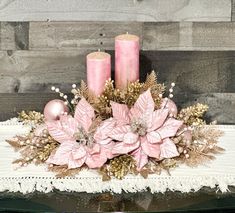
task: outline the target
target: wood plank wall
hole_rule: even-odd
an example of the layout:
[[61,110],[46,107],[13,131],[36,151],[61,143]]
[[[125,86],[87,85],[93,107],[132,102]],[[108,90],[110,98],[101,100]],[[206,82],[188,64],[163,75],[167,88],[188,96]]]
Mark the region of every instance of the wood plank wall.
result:
[[[168,85],[173,81],[177,83],[175,101],[182,107],[198,101],[209,104],[210,108],[208,115],[208,120],[216,120],[220,123],[235,124],[235,21],[235,0],[127,0],[102,0],[98,1],[73,0],[69,1],[61,0],[2,0],[0,6],[0,120],[4,120],[16,115],[21,109],[36,110],[42,110],[45,103],[49,100],[58,96],[50,92],[51,85],[59,86],[64,92],[69,92],[72,83],[77,83],[86,78],[85,56],[90,52],[98,49],[102,49],[110,53],[114,59],[114,37],[119,34],[127,32],[141,36],[141,79],[143,80],[146,74],[152,70],[156,70],[160,81]],[[111,69],[114,71],[114,61]]]

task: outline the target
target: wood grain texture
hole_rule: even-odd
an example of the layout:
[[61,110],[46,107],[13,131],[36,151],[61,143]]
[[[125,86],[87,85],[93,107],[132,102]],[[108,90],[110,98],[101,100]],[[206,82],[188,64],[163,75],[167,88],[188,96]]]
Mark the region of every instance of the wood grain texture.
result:
[[211,22],[224,21],[231,21],[231,0],[161,0],[98,0],[70,0],[68,4],[67,0],[19,0],[2,0],[0,3],[0,21],[78,21],[144,21],[148,22],[167,21],[207,21]]
[[235,21],[235,0],[232,0],[232,12],[231,13],[232,17],[232,21]]
[[87,50],[80,50],[78,51],[51,51],[47,52],[41,51],[16,51],[9,55],[9,52],[1,51],[0,54],[0,91],[8,93],[16,92],[20,93],[31,92],[44,92],[49,91],[52,84],[58,85],[59,84],[62,89],[70,90],[72,82],[80,82],[80,79],[86,79],[85,70],[85,57],[88,52]]
[[[179,108],[191,105],[197,102],[208,104],[210,108],[209,112],[207,114],[207,120],[210,121],[217,120],[220,124],[224,123],[225,124],[235,124],[235,93],[210,93],[208,94],[185,94],[177,95],[174,99],[179,107]],[[0,101],[1,99],[0,107],[1,109],[0,120],[5,120],[18,115],[16,114],[22,110],[34,110],[42,112],[45,105],[48,101],[53,99],[58,98],[57,94],[51,93],[40,93],[34,94],[30,93],[20,94],[6,94],[0,93]]]
[[182,93],[186,92],[190,94],[191,93],[207,93],[230,92],[235,92],[235,51],[228,51],[221,52],[211,51],[207,52],[195,51],[141,51],[141,80],[145,77],[146,73],[143,71],[149,71],[154,70],[158,73],[158,77],[160,82],[164,82],[168,86],[172,82],[176,83],[175,89],[176,93]]
[[29,27],[29,23],[27,22],[1,22],[0,25],[0,50],[26,50],[28,49],[28,45]]
[[172,22],[170,23],[145,23],[143,31],[143,50],[200,50],[204,51],[217,50],[235,50],[235,22],[230,22],[222,23],[224,22],[214,23],[210,23],[198,22],[194,23],[188,22]]
[[115,36],[128,32],[139,36],[142,41],[142,23],[132,22],[68,22],[30,22],[29,39],[29,48],[32,50],[36,50],[41,49],[45,50],[56,49],[75,49],[79,48],[94,49],[114,49],[114,40]]
[[[86,68],[85,57],[91,50],[79,49],[81,50],[37,51],[0,51],[0,93],[38,93],[49,92],[52,85],[60,86],[66,92],[70,92],[72,83],[79,83],[82,79],[86,80]],[[140,63],[141,65],[141,80],[145,79],[146,73],[154,69],[158,72],[159,82],[165,82],[167,86],[172,82],[176,82],[176,86],[177,92],[182,92],[186,91],[190,93],[235,92],[235,51],[223,52],[207,52],[159,51],[141,51]],[[114,51],[108,51],[113,59],[114,57]],[[112,70],[114,70],[114,60],[112,60]]]

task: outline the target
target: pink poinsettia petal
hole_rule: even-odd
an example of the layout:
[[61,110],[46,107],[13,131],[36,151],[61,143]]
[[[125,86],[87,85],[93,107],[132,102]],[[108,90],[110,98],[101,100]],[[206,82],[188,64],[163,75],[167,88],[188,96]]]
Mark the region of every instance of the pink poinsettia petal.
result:
[[123,141],[124,137],[126,133],[131,131],[131,129],[129,125],[124,125],[126,126],[122,126],[114,128],[113,131],[108,134],[109,137],[115,140],[119,141]]
[[107,139],[97,141],[95,142],[101,145],[105,145],[108,144],[113,140],[111,138],[107,138]]
[[141,170],[148,162],[148,157],[143,151],[141,147],[137,148],[139,149],[134,150],[131,154],[136,162],[137,168],[137,170]]
[[181,126],[184,123],[181,121],[177,120],[173,118],[169,118],[163,125],[162,127],[161,127],[157,130],[160,135],[161,135],[162,139],[170,137],[175,136],[175,135],[177,131]]
[[139,97],[132,108],[130,110],[130,117],[133,118],[139,118],[144,116],[147,117],[151,115],[153,113],[155,105],[153,99],[151,95],[150,89],[148,89],[148,90],[139,96]]
[[107,159],[106,155],[101,155],[101,153],[96,153],[98,154],[95,154],[87,156],[87,158],[85,162],[88,167],[91,168],[99,168],[104,165],[104,164],[107,160]]
[[46,122],[47,128],[49,132],[49,133],[54,139],[60,143],[63,143],[69,141],[74,140],[73,136],[78,126],[78,122],[71,116],[69,115],[65,115],[67,116],[61,116],[60,120],[56,121],[50,121]]
[[148,133],[147,132],[146,137],[148,142],[151,143],[161,143],[162,141],[160,134],[156,131],[153,131]]
[[159,158],[160,154],[160,144],[157,143],[153,144],[149,143],[146,137],[142,137],[141,140],[141,146],[145,154],[149,156],[149,157],[158,158]]
[[86,156],[82,157],[84,158],[76,159],[76,160],[72,158],[69,159],[68,164],[68,169],[72,169],[81,167],[85,162],[86,160]]
[[109,159],[111,159],[117,155],[112,154],[112,150],[115,144],[115,142],[111,141],[110,143],[103,145],[100,146],[101,151],[100,151],[102,155],[107,155],[105,156]]
[[149,124],[149,127],[147,131],[150,132],[155,130],[162,126],[167,117],[169,112],[168,109],[160,109],[155,111],[154,111],[152,115],[152,119],[151,122],[147,123]]
[[168,138],[166,138],[160,146],[161,153],[160,156],[161,160],[163,158],[172,158],[178,156],[179,156],[179,154],[175,145],[172,140],[171,140]]
[[126,133],[123,139],[123,142],[127,144],[132,144],[137,142],[139,137],[138,135],[132,132],[127,132],[129,133]]
[[92,121],[92,120],[95,116],[94,109],[85,99],[86,98],[82,98],[78,103],[76,107],[74,117],[84,129],[84,130],[88,132],[90,125],[91,127]]
[[48,160],[47,159],[47,163],[50,163],[58,165],[67,165],[69,160],[71,156],[71,152],[73,148],[75,142],[71,142],[69,143],[65,143],[61,144],[54,154],[50,156]]
[[100,152],[100,145],[95,143],[96,144],[92,144],[94,145],[90,148],[88,148],[90,154],[95,154]]
[[125,125],[130,123],[129,113],[129,109],[127,105],[123,104],[120,104],[115,102],[111,102],[112,112],[113,116],[116,120],[117,121],[117,125]]
[[116,123],[114,119],[113,118],[109,118],[111,119],[108,119],[101,123],[101,124],[97,129],[94,135],[94,139],[97,141],[99,141],[107,139],[108,135],[114,128]]
[[85,155],[86,157],[87,152],[84,146],[77,143],[75,143],[71,152],[72,154],[73,159],[75,159],[75,160],[83,158]]
[[138,140],[136,143],[132,144],[126,144],[122,142],[118,143],[115,144],[112,151],[113,154],[126,154],[138,148],[140,144],[140,143]]

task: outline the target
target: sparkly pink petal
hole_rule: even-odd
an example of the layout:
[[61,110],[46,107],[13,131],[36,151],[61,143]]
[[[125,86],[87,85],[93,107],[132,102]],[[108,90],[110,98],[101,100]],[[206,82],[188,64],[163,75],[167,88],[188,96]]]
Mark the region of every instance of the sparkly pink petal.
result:
[[107,160],[107,159],[106,155],[101,155],[100,153],[96,153],[98,154],[95,154],[87,156],[86,162],[85,162],[89,168],[99,168],[104,165],[104,164]]
[[155,111],[154,111],[152,115],[152,119],[151,122],[147,123],[149,124],[148,132],[154,131],[155,130],[162,126],[168,115],[168,109],[160,109]]
[[137,142],[139,137],[137,134],[131,132],[127,132],[129,133],[126,133],[123,139],[123,142],[127,144],[132,144]]
[[100,151],[102,155],[107,155],[105,156],[109,159],[111,159],[117,155],[112,154],[112,150],[115,144],[115,142],[111,141],[110,143],[103,145],[100,146],[101,150],[102,151]]
[[181,126],[184,123],[181,121],[177,120],[173,118],[169,118],[163,125],[162,127],[161,127],[157,130],[160,135],[161,135],[162,139],[170,137],[175,136],[175,135],[177,131]]
[[146,154],[150,157],[157,158],[159,158],[160,154],[160,144],[156,143],[157,144],[152,144],[148,142],[146,137],[142,137],[141,140],[141,146],[145,154]]
[[71,116],[67,116],[61,116],[60,120],[56,121],[50,121],[46,122],[47,128],[51,136],[57,141],[61,143],[62,143],[73,140],[73,136],[78,126],[78,124],[76,120]]
[[161,143],[162,141],[160,134],[156,131],[153,131],[148,133],[147,132],[146,137],[148,142],[151,143]]
[[116,120],[117,121],[117,125],[125,125],[130,123],[129,114],[129,110],[128,106],[124,104],[120,104],[115,102],[111,102],[112,112],[113,116]]
[[58,165],[67,165],[70,157],[71,157],[71,152],[73,148],[75,142],[70,142],[72,143],[65,143],[61,144],[54,154],[50,156],[48,160],[47,159],[47,163],[50,163]]
[[108,133],[110,133],[113,129],[115,127],[115,123],[116,123],[114,119],[113,118],[109,118],[111,119],[108,119],[101,123],[101,124],[97,129],[94,135],[94,139],[97,141],[103,140],[107,139],[108,135]]
[[85,157],[78,159],[74,160],[76,159],[71,158],[69,159],[68,164],[68,169],[72,169],[81,167],[85,162],[86,160],[86,155]]
[[97,141],[95,142],[101,145],[105,145],[108,144],[113,140],[111,138],[107,138],[107,139]]
[[94,110],[92,106],[84,99],[86,98],[82,98],[79,102],[76,107],[74,116],[75,118],[84,129],[88,132],[90,125],[91,127],[92,121],[92,120],[95,116]]
[[83,145],[81,145],[77,143],[75,143],[73,147],[72,152],[73,159],[75,159],[75,160],[83,158],[85,155],[86,157],[87,152]]
[[172,158],[178,156],[179,156],[179,154],[175,145],[169,138],[166,138],[160,146],[161,153],[160,155],[161,159],[164,158]]
[[90,154],[93,154],[101,152],[100,151],[100,145],[95,143],[92,147],[88,149]]
[[135,160],[137,165],[137,170],[141,170],[148,162],[148,157],[142,150],[140,146],[138,149],[134,150],[131,154]]
[[124,137],[126,133],[131,131],[130,126],[128,125],[124,125],[126,126],[122,126],[114,128],[113,131],[108,134],[109,137],[115,140],[119,141],[123,141]]
[[153,99],[151,95],[150,89],[148,89],[148,90],[139,96],[139,97],[132,108],[131,107],[130,113],[130,117],[133,118],[138,118],[144,116],[148,117],[149,116],[153,113],[155,105]]
[[118,143],[115,143],[115,144],[112,151],[113,154],[126,154],[138,148],[140,144],[139,140],[138,142],[137,142],[133,144],[126,144],[122,142]]

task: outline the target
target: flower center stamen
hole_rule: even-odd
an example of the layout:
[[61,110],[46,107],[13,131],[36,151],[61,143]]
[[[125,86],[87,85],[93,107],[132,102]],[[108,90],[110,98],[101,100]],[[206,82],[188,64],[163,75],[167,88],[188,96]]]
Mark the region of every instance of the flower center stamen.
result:
[[131,123],[131,130],[132,132],[137,134],[141,136],[142,136],[146,135],[147,131],[147,126],[145,122],[139,119],[134,119],[136,120],[132,120]]
[[74,138],[75,138],[77,143],[88,146],[92,146],[93,142],[94,144],[94,139],[92,134],[85,132],[86,131],[82,128],[78,128],[78,131],[74,134]]

